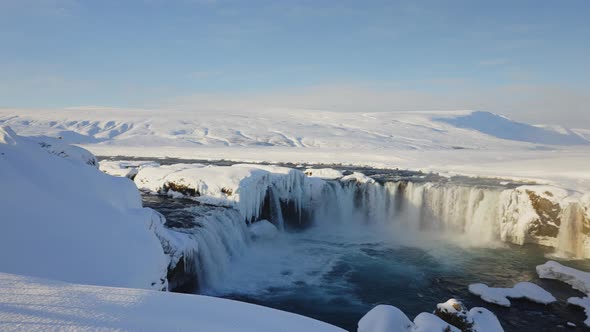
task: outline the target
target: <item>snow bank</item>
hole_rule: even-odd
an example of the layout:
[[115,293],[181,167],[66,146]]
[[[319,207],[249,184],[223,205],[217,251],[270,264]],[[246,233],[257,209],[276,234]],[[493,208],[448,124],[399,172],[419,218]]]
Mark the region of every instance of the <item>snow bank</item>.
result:
[[304,171],[304,172],[307,176],[311,177],[315,177],[328,180],[332,180],[342,178],[343,176],[342,172],[338,170],[330,168],[309,168]]
[[148,161],[127,161],[103,160],[99,162],[99,169],[105,173],[110,175],[122,177],[126,177],[132,179],[135,177],[138,172],[139,168],[150,166],[159,166],[158,162]]
[[570,285],[575,289],[579,290],[585,293],[590,293],[590,273],[571,268],[554,261],[549,261],[544,264],[537,266],[536,271],[540,278],[560,280]]
[[409,331],[415,326],[402,311],[396,307],[388,305],[378,305],[372,309],[362,317],[358,324],[358,332],[377,332],[400,331],[400,332]]
[[497,304],[503,306],[509,307],[511,304],[508,298],[524,298],[537,303],[548,304],[556,301],[555,297],[537,285],[529,282],[521,282],[510,288],[493,288],[481,283],[469,285],[469,291],[474,294],[480,296],[484,301]]
[[303,331],[318,332],[344,332],[340,328],[309,318],[286,312],[241,302],[203,296],[151,291],[136,289],[89,286],[52,281],[4,273],[0,273],[0,331],[20,331],[24,329],[31,332],[67,331],[101,331],[105,330],[130,331],[172,331],[259,332],[268,331],[299,332]]
[[142,208],[140,195],[132,182],[127,179],[111,177],[84,163],[50,153],[34,140],[17,136],[9,128],[1,128],[0,133],[0,182],[2,186],[0,193],[0,253],[0,266],[4,272],[23,274],[73,282],[101,285],[159,289],[166,288],[166,272],[168,261],[156,236],[149,229],[150,218],[146,214],[147,209]]
[[353,172],[352,174],[345,176],[340,179],[340,181],[344,182],[351,181],[355,181],[361,183],[375,183],[375,180],[359,172]]
[[497,318],[493,313],[486,309],[477,307],[467,311],[461,302],[451,298],[447,302],[438,304],[437,309],[434,314],[428,313],[421,313],[415,317],[413,322],[400,310],[394,306],[386,305],[378,305],[361,318],[358,324],[358,332],[428,332],[432,331],[449,332],[469,331],[478,332],[501,332],[503,330]]

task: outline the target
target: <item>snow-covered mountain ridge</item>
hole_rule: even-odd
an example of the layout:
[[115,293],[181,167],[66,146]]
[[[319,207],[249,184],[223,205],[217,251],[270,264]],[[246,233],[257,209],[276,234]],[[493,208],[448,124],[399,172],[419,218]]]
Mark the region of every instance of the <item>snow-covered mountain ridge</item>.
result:
[[538,127],[516,122],[493,113],[464,111],[448,112],[394,112],[372,113],[341,113],[321,111],[298,110],[225,112],[194,112],[100,109],[69,109],[56,111],[46,111],[0,110],[0,123],[8,124],[20,134],[31,136],[44,135],[60,137],[71,143],[121,145],[135,146],[141,144],[152,146],[221,146],[257,147],[262,146],[316,148],[393,148],[405,150],[438,149],[477,149],[512,145],[526,147],[508,140],[539,144],[562,145],[590,144],[590,141],[570,130],[550,127]]

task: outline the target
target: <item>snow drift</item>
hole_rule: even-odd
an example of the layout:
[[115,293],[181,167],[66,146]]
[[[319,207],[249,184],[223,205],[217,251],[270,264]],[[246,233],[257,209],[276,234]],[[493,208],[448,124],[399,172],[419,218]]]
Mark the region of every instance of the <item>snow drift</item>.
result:
[[203,296],[170,293],[136,289],[89,286],[0,273],[0,331],[20,331],[25,330],[30,332],[69,331],[179,331],[251,332],[270,331],[298,332],[303,331],[326,332],[345,332],[341,329],[313,319],[290,313],[241,302]]
[[0,212],[1,219],[0,242],[0,265],[5,272],[35,276],[73,282],[101,285],[160,289],[166,289],[166,270],[168,261],[156,236],[147,228],[153,211],[142,207],[140,196],[132,182],[127,179],[114,177],[101,173],[90,161],[95,157],[74,147],[64,149],[53,143],[50,149],[37,141],[18,136],[9,128],[3,126],[0,130]]

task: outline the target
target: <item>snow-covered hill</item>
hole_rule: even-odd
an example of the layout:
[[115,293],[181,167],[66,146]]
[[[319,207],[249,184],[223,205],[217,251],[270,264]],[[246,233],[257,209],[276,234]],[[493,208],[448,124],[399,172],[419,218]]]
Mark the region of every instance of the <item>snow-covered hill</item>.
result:
[[41,142],[18,136],[9,128],[0,127],[0,253],[0,263],[1,271],[81,283],[101,285],[159,289],[165,289],[168,260],[157,237],[149,228],[153,211],[142,207],[141,198],[134,184],[127,179],[114,177],[104,174],[88,162],[94,160],[92,155],[78,148],[56,143]]
[[179,111],[85,108],[58,110],[0,110],[0,123],[9,125],[19,134],[54,138],[59,137],[66,142],[79,144],[97,155],[117,155],[155,157],[173,157],[191,159],[228,159],[251,162],[269,161],[275,162],[340,163],[392,168],[398,167],[440,172],[472,175],[531,179],[576,188],[590,189],[590,174],[586,168],[590,153],[590,142],[586,131],[546,126],[534,126],[516,122],[492,113],[464,111],[446,112],[414,112],[348,113],[302,110],[195,112]]
[[302,110],[285,110],[249,112],[184,112],[140,110],[91,109],[71,109],[56,111],[0,111],[0,121],[13,127],[17,132],[27,135],[41,135],[58,136],[71,143],[89,144],[169,146],[230,146],[253,147],[265,146],[323,148],[392,148],[408,150],[425,149],[473,149],[512,145],[523,146],[504,140],[522,141],[540,144],[569,145],[576,144],[590,144],[588,140],[571,131],[560,132],[550,128],[543,128],[515,122],[501,116],[486,112],[403,112],[381,113],[343,113]]

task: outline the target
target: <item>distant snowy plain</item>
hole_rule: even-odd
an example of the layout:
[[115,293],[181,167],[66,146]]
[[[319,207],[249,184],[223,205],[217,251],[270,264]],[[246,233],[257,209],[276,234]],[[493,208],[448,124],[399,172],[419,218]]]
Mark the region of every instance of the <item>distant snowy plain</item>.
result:
[[0,109],[0,124],[10,125],[19,135],[61,137],[64,142],[78,144],[99,156],[170,157],[192,159],[217,160],[221,159],[254,162],[337,163],[386,168],[403,168],[452,174],[523,179],[529,179],[573,189],[590,190],[590,175],[587,165],[590,160],[590,142],[588,129],[571,129],[555,126],[535,126],[517,122],[496,114],[472,111],[355,113],[284,109],[257,111],[234,111],[200,112],[95,108],[73,108],[56,110]]

